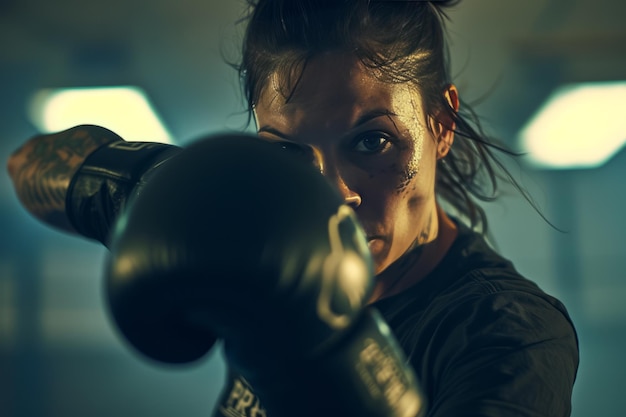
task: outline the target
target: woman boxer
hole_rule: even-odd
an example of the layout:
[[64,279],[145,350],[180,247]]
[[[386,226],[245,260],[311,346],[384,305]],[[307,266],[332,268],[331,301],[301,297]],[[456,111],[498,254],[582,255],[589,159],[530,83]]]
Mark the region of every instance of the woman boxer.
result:
[[[492,154],[502,149],[483,135],[460,98],[448,72],[444,35],[445,10],[456,1],[304,1],[252,0],[240,70],[248,104],[261,139],[273,142],[314,164],[335,186],[355,212],[366,233],[377,276],[370,304],[382,313],[407,356],[408,364],[418,376],[429,405],[428,416],[569,416],[571,409],[571,393],[579,361],[576,333],[563,305],[517,273],[511,263],[494,252],[474,229],[486,230],[487,219],[475,199],[490,199],[502,168]],[[23,206],[48,224],[107,242],[109,226],[140,176],[173,151],[169,147],[136,145],[141,150],[113,169],[125,171],[128,181],[113,188],[89,187],[90,165],[107,165],[104,149],[122,139],[101,128],[85,126],[31,140],[12,156],[8,167]],[[235,376],[224,393],[216,413],[251,415],[262,412],[258,403],[249,401],[247,409],[235,400],[242,387]],[[443,211],[443,202],[455,213]]]

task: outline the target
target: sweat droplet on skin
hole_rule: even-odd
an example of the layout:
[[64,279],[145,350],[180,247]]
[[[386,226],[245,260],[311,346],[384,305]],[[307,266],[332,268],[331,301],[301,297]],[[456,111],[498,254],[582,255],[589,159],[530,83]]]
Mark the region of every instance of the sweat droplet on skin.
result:
[[411,96],[410,102],[413,109],[410,126],[408,128],[411,137],[415,138],[413,152],[407,165],[403,172],[403,178],[397,189],[400,192],[406,189],[411,181],[418,173],[423,153],[424,137],[424,128],[418,119],[419,109],[414,100]]

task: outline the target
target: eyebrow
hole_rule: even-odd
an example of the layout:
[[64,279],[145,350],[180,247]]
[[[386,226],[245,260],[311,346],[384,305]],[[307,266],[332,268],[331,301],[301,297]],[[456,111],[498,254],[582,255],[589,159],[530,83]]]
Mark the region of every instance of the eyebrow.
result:
[[264,125],[257,130],[257,133],[265,132],[287,140],[290,140],[288,136],[274,128],[271,127],[267,125]]
[[391,117],[397,116],[397,114],[386,109],[375,109],[365,113],[359,117],[352,127],[354,128],[366,123],[371,120],[380,117],[384,116]]
[[[376,118],[381,117],[392,117],[397,116],[397,114],[386,109],[374,109],[363,114],[358,118],[350,129],[353,129],[370,121]],[[289,136],[272,127],[268,125],[264,125],[258,129],[257,133],[266,132],[286,140],[290,140]]]

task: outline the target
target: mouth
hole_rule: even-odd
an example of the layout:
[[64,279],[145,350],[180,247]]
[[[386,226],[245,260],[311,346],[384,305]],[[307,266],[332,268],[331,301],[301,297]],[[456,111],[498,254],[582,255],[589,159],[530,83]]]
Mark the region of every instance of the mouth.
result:
[[367,241],[368,247],[372,255],[375,255],[381,253],[384,247],[385,243],[385,241],[382,236],[379,236],[375,235],[373,236],[369,236],[367,237]]

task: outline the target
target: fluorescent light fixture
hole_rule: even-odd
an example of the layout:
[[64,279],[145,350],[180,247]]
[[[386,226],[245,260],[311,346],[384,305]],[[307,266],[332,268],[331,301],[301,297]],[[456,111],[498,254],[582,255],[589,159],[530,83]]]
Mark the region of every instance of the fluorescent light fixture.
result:
[[606,162],[622,148],[626,142],[626,81],[618,82],[595,82],[564,85],[553,92],[544,104],[520,132],[520,138],[523,149],[528,153],[532,164],[540,167],[556,169],[591,168],[600,166]]
[[58,89],[42,89],[33,96],[30,105],[30,118],[41,132],[56,132],[81,124],[91,124],[103,126],[113,131],[128,141],[146,141],[172,143],[172,138],[157,114],[144,91],[138,87],[128,86]]

